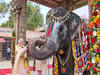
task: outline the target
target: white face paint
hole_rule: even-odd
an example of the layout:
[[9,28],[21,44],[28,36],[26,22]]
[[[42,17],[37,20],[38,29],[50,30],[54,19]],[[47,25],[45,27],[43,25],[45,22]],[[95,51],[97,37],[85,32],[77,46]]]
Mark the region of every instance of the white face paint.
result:
[[57,42],[55,41],[59,38],[58,37],[59,25],[60,23],[59,22],[55,22],[52,34],[55,42]]
[[60,23],[59,22],[55,22],[53,26],[53,27],[49,40],[53,40],[56,44],[57,43],[58,37],[59,25]]

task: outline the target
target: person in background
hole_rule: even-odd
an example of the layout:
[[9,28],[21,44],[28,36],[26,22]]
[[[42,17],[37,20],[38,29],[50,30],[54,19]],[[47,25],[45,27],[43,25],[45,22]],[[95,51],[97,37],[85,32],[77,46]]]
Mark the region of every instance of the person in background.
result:
[[29,75],[29,66],[25,66],[25,59],[26,55],[25,55],[27,51],[27,46],[24,41],[25,40],[21,39],[17,42],[19,43],[16,45],[16,50],[15,48],[16,51],[15,64],[14,63],[13,71],[12,75]]
[[10,60],[10,56],[11,50],[9,46],[7,49],[7,60]]

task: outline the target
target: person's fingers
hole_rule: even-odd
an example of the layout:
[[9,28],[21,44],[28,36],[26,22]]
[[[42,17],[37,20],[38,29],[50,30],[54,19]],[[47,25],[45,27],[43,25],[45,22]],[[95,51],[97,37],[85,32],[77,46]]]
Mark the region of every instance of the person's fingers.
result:
[[24,48],[25,52],[27,49],[26,45]]

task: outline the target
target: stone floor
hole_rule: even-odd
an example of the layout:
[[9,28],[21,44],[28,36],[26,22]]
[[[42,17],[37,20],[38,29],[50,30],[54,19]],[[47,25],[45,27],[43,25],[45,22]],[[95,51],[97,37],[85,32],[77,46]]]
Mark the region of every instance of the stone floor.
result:
[[[0,69],[5,69],[12,68],[11,65],[11,61],[5,60],[4,61],[0,61]],[[30,71],[30,75],[38,75],[38,72],[36,71]],[[32,65],[33,61],[30,61],[29,64],[30,66],[34,65],[33,64]],[[8,75],[12,75],[10,74],[5,74]],[[43,74],[42,73],[42,75],[43,75]]]
[[[6,61],[0,61],[0,69],[12,68],[11,67],[11,61],[4,60]],[[30,75],[38,75],[38,72],[36,71],[31,71]],[[29,63],[31,67],[33,62],[31,60]],[[74,74],[77,75],[83,75],[81,74]],[[5,74],[8,75],[12,75],[10,74]],[[51,74],[46,74],[49,75]]]
[[10,61],[4,60],[6,61],[0,61],[0,69],[11,68],[11,61]]

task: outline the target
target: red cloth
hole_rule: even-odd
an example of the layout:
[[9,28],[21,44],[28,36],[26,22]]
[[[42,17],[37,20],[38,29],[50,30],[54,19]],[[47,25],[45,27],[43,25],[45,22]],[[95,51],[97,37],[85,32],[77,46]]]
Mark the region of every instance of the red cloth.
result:
[[[8,69],[0,69],[0,75],[5,75],[13,73],[12,72],[11,68],[6,68]],[[33,67],[30,67],[30,71],[34,70],[33,69]]]
[[34,70],[32,71],[36,71],[36,67],[34,65],[32,69]]
[[12,74],[10,73],[12,72],[11,69],[0,69],[0,75]]
[[47,39],[50,35],[51,31],[51,26],[53,25],[50,24],[47,35]]
[[52,68],[52,64],[49,64],[48,67],[49,69]]

